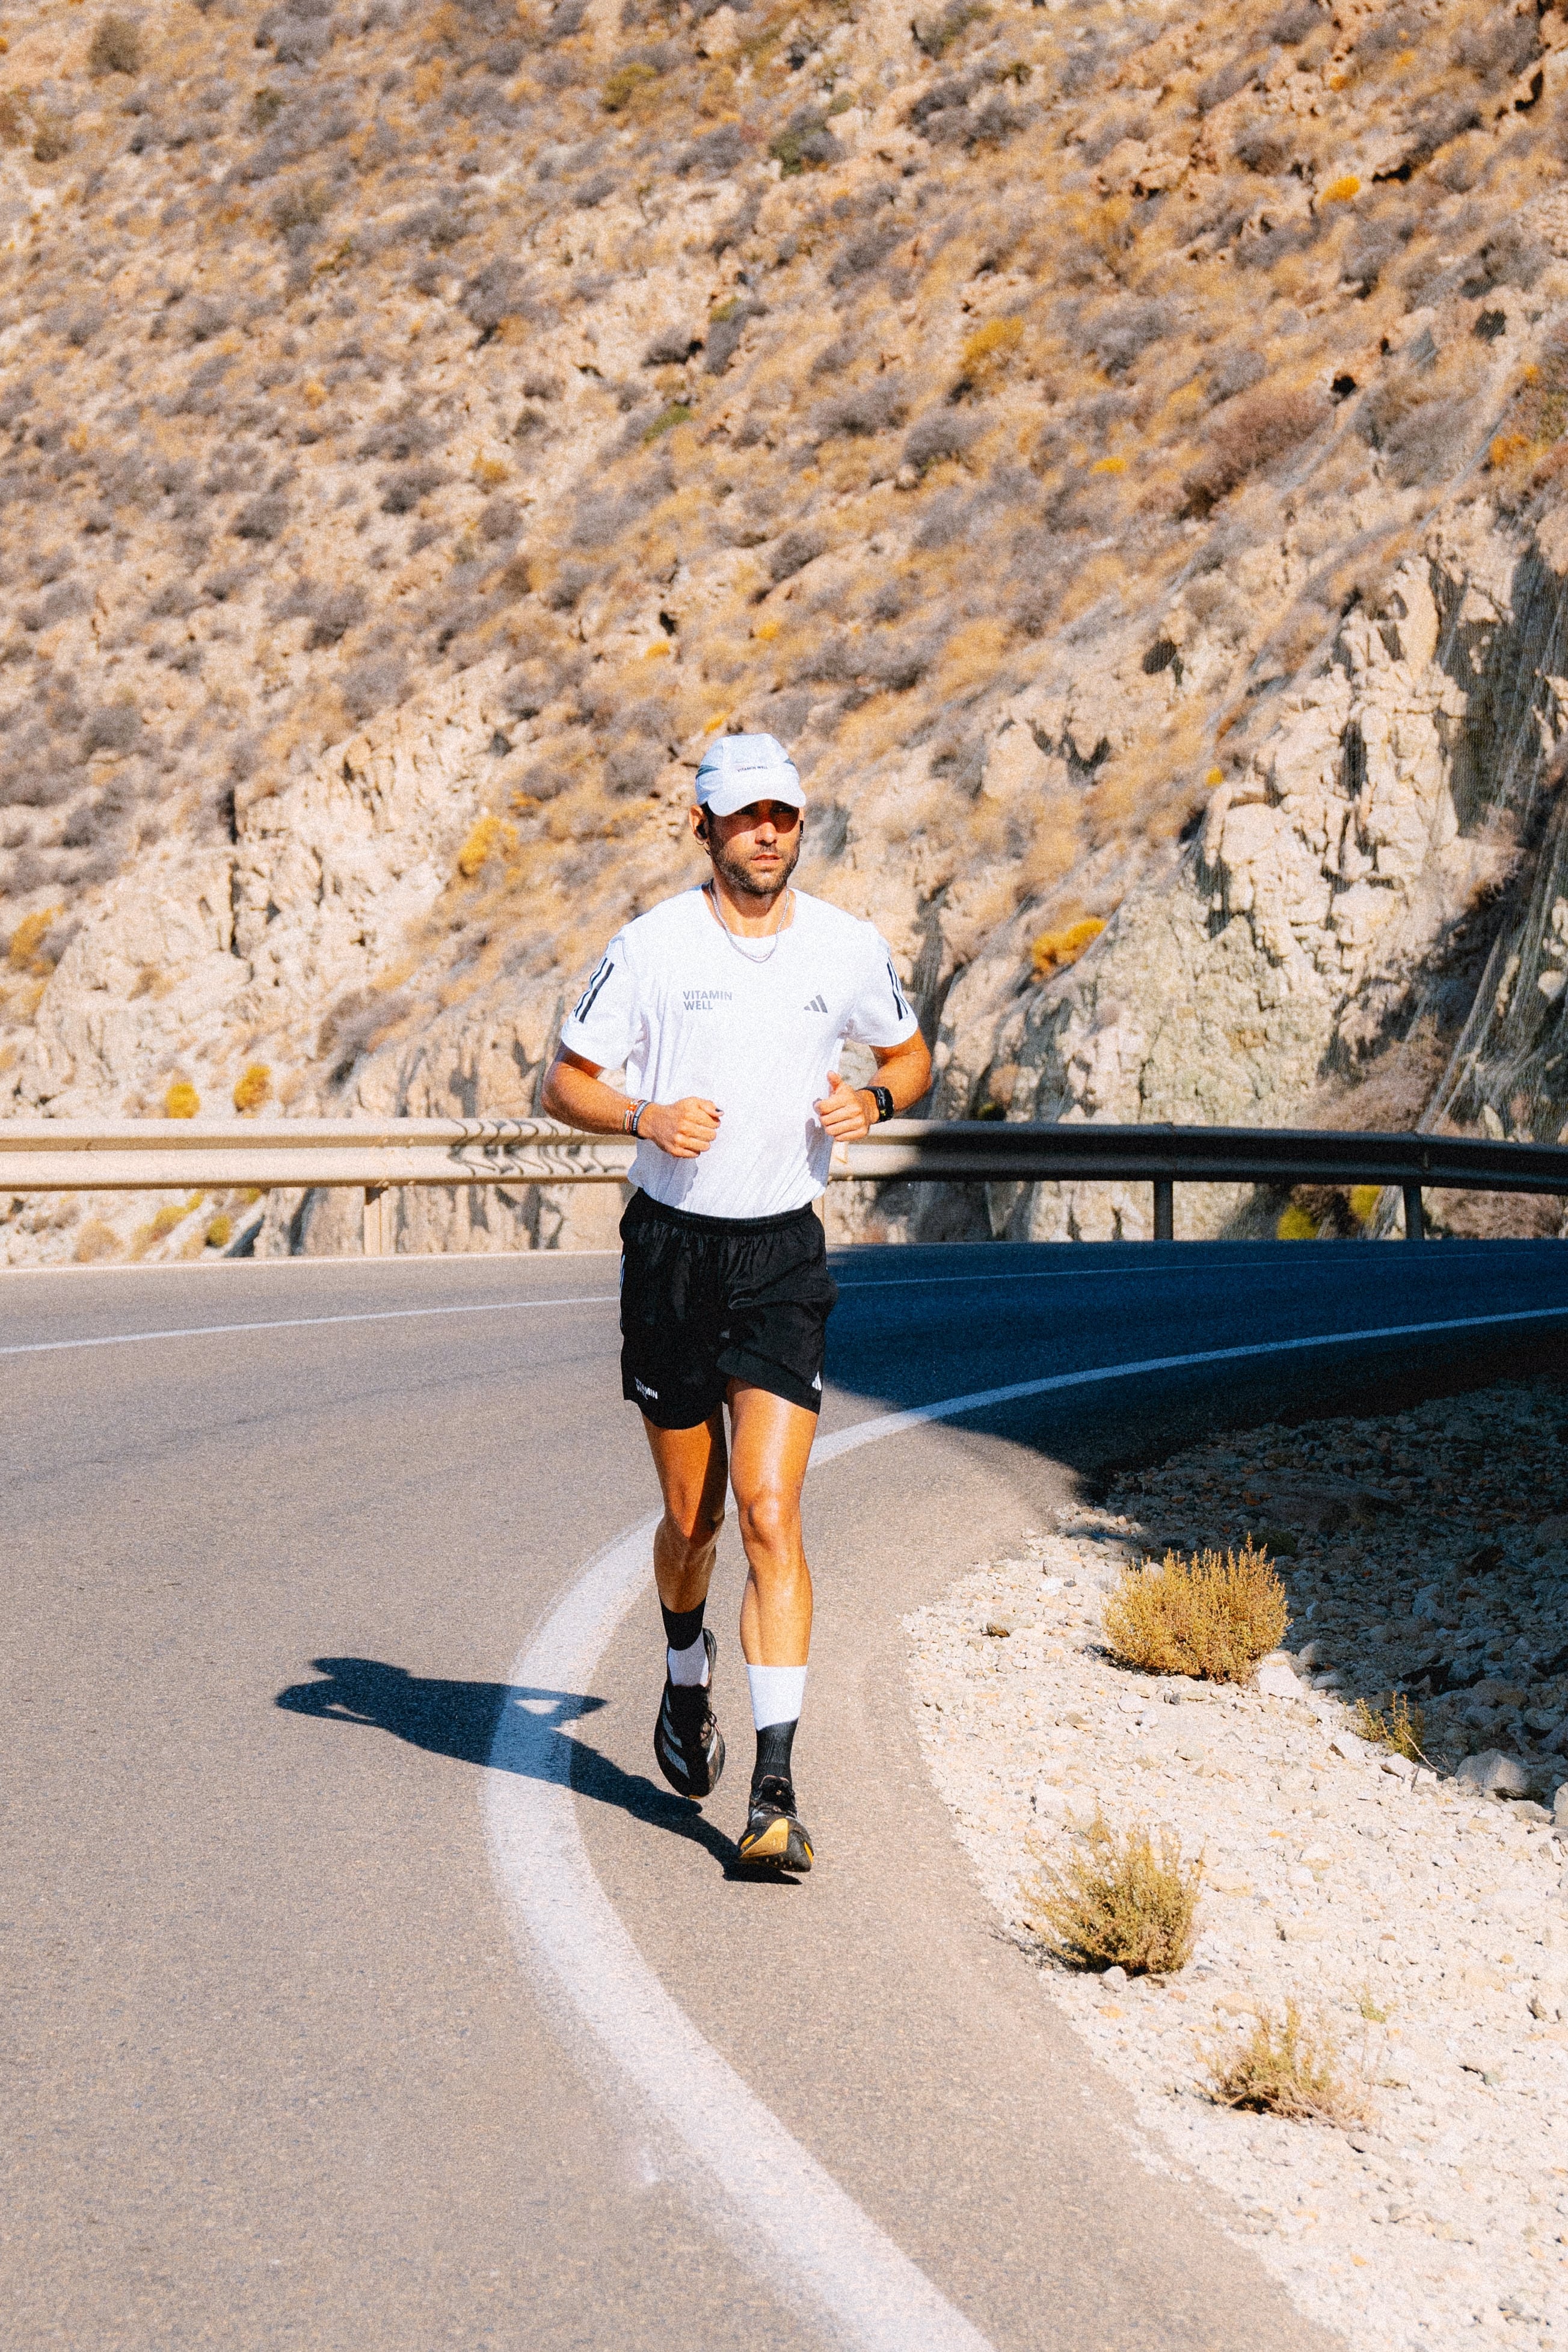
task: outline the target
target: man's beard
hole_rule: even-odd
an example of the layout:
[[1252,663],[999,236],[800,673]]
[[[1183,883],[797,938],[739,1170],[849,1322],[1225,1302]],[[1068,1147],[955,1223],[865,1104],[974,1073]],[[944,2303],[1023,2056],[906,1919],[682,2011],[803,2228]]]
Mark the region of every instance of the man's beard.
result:
[[768,877],[755,877],[739,858],[733,856],[727,845],[715,840],[708,845],[713,865],[730,890],[739,897],[750,897],[767,906],[773,905],[787,887],[800,856],[803,826],[796,826],[793,841],[779,843],[781,862],[778,869]]

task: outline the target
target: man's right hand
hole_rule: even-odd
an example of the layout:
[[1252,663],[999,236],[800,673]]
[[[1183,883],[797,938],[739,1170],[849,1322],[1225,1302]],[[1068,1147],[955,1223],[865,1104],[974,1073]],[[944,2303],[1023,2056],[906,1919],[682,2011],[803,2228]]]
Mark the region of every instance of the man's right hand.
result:
[[676,1160],[697,1157],[708,1150],[717,1135],[722,1115],[716,1104],[700,1097],[685,1097],[669,1106],[651,1104],[642,1116],[639,1135],[653,1141],[659,1148]]

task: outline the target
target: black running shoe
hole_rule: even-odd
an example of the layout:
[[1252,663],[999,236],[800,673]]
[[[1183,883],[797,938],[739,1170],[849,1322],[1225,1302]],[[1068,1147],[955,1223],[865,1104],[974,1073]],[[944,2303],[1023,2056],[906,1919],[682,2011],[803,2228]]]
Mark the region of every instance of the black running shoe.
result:
[[[710,1706],[710,1687],[673,1685],[667,1675],[653,1741],[655,1758],[666,1780],[679,1793],[691,1798],[706,1797],[716,1786],[725,1763],[725,1744]],[[703,1637],[706,1650],[710,1685],[717,1644],[711,1630],[705,1629]]]
[[738,1860],[743,1865],[773,1867],[803,1873],[810,1870],[814,1854],[810,1833],[795,1814],[796,1796],[790,1782],[771,1775],[763,1779],[752,1794],[747,1826],[739,1843]]

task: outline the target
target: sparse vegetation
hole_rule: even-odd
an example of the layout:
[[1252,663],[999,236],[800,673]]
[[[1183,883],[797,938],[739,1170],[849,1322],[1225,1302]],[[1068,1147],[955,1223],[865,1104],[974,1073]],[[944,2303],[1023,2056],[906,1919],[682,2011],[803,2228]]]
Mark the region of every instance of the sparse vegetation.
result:
[[1376,1706],[1364,1699],[1356,1701],[1355,1728],[1362,1737],[1415,1763],[1427,1763],[1424,1748],[1425,1716],[1421,1706],[1412,1706],[1404,1692],[1394,1692],[1385,1706]]
[[1214,2044],[1207,2053],[1209,2094],[1217,2104],[1293,2120],[1345,2126],[1366,2120],[1368,2106],[1366,2088],[1346,2066],[1333,2030],[1325,2020],[1306,2021],[1296,2002],[1288,2000],[1280,2014],[1260,2013],[1244,2035]]
[[165,1092],[162,1102],[162,1115],[169,1118],[190,1118],[198,1116],[201,1106],[200,1096],[193,1083],[183,1077],[172,1081]]
[[1128,1570],[1107,1599],[1103,1613],[1105,1634],[1116,1655],[1145,1672],[1229,1682],[1245,1681],[1260,1660],[1281,1643],[1290,1622],[1285,1590],[1266,1555],[1249,1536],[1239,1552],[1204,1551],[1189,1558],[1169,1550],[1160,1567]]
[[243,1114],[257,1110],[267,1100],[271,1091],[272,1075],[270,1067],[265,1064],[254,1063],[247,1066],[234,1087],[233,1099],[235,1109]]
[[94,1217],[85,1221],[78,1232],[72,1253],[74,1263],[85,1265],[95,1264],[119,1254],[120,1242],[113,1228],[102,1219]]
[[95,26],[89,49],[89,69],[96,75],[117,74],[134,78],[141,70],[144,60],[141,27],[133,18],[122,14],[111,12],[101,16]]
[[1092,1969],[1120,1966],[1131,1976],[1172,1974],[1183,1968],[1192,1954],[1202,1864],[1184,1861],[1178,1841],[1167,1832],[1155,1838],[1140,1823],[1116,1835],[1098,1814],[1067,1864],[1042,1871],[1029,1922],[1044,1943],[1071,1965]]
[[[1,325],[28,323],[0,394],[0,562],[11,574],[0,656],[0,867],[9,1028],[26,1030],[68,928],[125,866],[162,845],[220,845],[337,742],[484,662],[530,678],[497,794],[519,837],[453,881],[484,912],[489,965],[458,929],[422,936],[414,996],[434,1002],[509,954],[564,968],[611,902],[674,887],[686,853],[643,803],[648,759],[754,716],[792,735],[824,804],[852,811],[862,862],[826,860],[847,902],[890,844],[929,913],[932,1003],[1014,920],[1022,982],[1065,971],[1138,865],[1201,814],[1244,681],[1272,683],[1374,590],[1392,508],[1486,458],[1485,494],[1526,517],[1567,472],[1568,362],[1550,345],[1508,373],[1521,299],[1559,300],[1536,198],[1560,183],[1563,127],[1552,89],[1526,105],[1541,25],[1444,0],[1410,57],[1313,6],[1255,0],[1214,23],[932,3],[903,39],[761,0],[734,17],[629,9],[613,55],[577,0],[523,20],[499,0],[468,0],[420,32],[392,6],[169,13],[92,4],[8,20],[0,124],[10,169],[37,185],[0,275]],[[1052,742],[1053,782],[1004,810],[983,780],[1000,702],[1140,610],[1163,656],[1109,707],[1105,741]],[[1341,567],[1334,532],[1352,502],[1371,554]],[[622,723],[660,677],[657,735]],[[1396,163],[1375,180],[1361,141],[1372,127]]]
[[1107,927],[1101,918],[1086,917],[1058,929],[1040,934],[1031,944],[1031,959],[1035,971],[1041,976],[1067,968],[1077,961]]

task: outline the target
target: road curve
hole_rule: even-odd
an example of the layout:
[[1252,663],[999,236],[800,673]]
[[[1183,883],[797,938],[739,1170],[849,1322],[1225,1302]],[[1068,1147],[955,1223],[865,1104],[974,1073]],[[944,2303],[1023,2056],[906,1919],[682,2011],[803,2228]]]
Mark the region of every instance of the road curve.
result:
[[[716,1616],[734,1775],[699,1814],[658,1784],[645,1750],[657,1680],[656,1613],[631,1563],[578,1685],[513,1690],[511,1661],[539,1649],[649,1509],[642,1438],[615,1391],[613,1258],[410,1260],[11,1276],[2,1287],[9,1606],[6,1981],[11,1990],[0,2290],[9,2346],[542,2347],[873,2343],[880,2294],[895,2344],[1134,2347],[1315,2343],[1197,2190],[1143,2169],[1128,2149],[1125,2104],[1081,2055],[1020,1958],[997,1938],[920,1764],[906,1702],[901,1615],[1103,1465],[1162,1449],[1218,1418],[1310,1413],[1532,1361],[1568,1328],[1568,1259],[1548,1244],[1419,1249],[1249,1247],[861,1251],[841,1258],[824,1431],[843,1433],[939,1399],[1030,1388],[946,1423],[906,1424],[821,1463],[808,1499],[821,1615],[800,1770],[824,1859],[807,1885],[756,1888],[727,1874],[748,1748],[733,1623],[738,1559],[728,1535]],[[552,1956],[506,1861],[506,1818],[550,1797],[647,2031],[596,2030],[581,1998],[602,1955],[576,1913]]]

